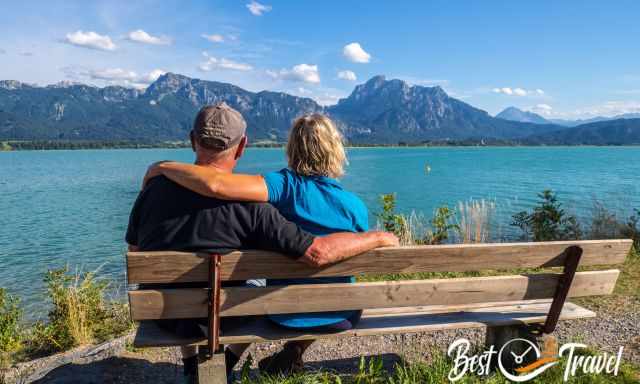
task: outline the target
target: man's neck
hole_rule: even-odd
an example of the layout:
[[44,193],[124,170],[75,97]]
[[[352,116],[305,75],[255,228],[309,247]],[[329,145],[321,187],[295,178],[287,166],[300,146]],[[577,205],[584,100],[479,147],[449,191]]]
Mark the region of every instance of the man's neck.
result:
[[233,165],[229,164],[228,165],[228,161],[224,161],[201,158],[196,158],[195,163],[197,165],[215,169],[220,172],[227,173],[232,173],[233,169]]

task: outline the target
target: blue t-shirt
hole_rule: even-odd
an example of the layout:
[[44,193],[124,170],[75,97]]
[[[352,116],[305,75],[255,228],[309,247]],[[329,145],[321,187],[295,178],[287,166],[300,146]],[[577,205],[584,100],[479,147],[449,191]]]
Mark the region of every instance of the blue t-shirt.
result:
[[[268,190],[269,202],[276,207],[285,218],[296,223],[303,229],[313,234],[321,236],[337,232],[362,232],[368,230],[368,211],[362,200],[352,193],[343,189],[336,179],[318,176],[302,176],[287,168],[263,175]],[[332,325],[354,316],[358,311],[340,311],[335,312],[271,315],[271,319],[280,325],[291,328],[307,328]],[[268,280],[268,285],[282,285],[355,282],[354,277],[333,277],[329,278],[273,280]]]

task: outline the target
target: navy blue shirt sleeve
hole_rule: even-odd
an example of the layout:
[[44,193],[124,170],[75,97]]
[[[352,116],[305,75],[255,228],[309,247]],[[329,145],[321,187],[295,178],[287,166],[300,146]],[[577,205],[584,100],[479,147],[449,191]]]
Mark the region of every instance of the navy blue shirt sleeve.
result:
[[297,225],[287,220],[272,206],[268,204],[256,204],[256,209],[253,210],[253,239],[257,242],[256,246],[260,249],[273,250],[287,255],[296,258],[303,256],[314,240],[314,236],[298,227]]

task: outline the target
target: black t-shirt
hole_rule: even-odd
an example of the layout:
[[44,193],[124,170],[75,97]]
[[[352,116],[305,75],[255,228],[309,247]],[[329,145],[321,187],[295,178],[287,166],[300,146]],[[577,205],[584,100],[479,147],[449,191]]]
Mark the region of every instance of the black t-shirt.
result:
[[223,254],[240,249],[262,249],[276,251],[297,258],[303,255],[311,244],[314,237],[286,219],[270,204],[262,203],[245,203],[225,201],[199,195],[171,181],[162,175],[152,179],[139,195],[132,210],[126,236],[126,241],[144,251],[172,250],[179,251],[198,251]]

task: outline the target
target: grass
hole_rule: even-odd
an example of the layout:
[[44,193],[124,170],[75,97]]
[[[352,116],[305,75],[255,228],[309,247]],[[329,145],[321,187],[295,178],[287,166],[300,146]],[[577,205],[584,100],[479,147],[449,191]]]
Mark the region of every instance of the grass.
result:
[[125,305],[118,302],[105,300],[108,284],[105,280],[97,279],[95,272],[78,272],[70,273],[68,267],[48,271],[45,277],[48,294],[52,302],[52,307],[48,315],[48,323],[37,323],[32,332],[31,349],[43,352],[56,352],[66,350],[75,347],[103,341],[115,335],[122,334],[132,327]]
[[48,322],[38,322],[28,327],[22,318],[22,312],[18,305],[18,301],[0,288],[0,368],[22,361],[52,353],[63,351],[76,347],[104,341],[123,334],[133,328],[133,323],[129,317],[128,306],[124,303],[106,298],[109,286],[106,281],[97,278],[95,271],[82,273],[78,271],[71,273],[68,268],[49,270],[45,276],[48,297],[51,301],[51,308],[48,314]]
[[[361,358],[358,372],[350,375],[331,372],[312,372],[287,376],[253,376],[244,371],[241,378],[235,383],[244,384],[403,384],[441,384],[450,383],[448,376],[452,366],[452,361],[441,353],[436,353],[430,362],[418,361],[397,363],[391,371],[385,370],[381,359],[376,357],[367,359]],[[603,374],[596,375],[580,373],[569,380],[570,383],[583,384],[607,384],[611,383],[622,384],[638,383],[640,379],[640,372],[637,367],[622,362],[618,376]],[[563,378],[566,362],[564,358],[559,365],[551,368],[527,383],[542,384],[564,383]],[[494,372],[486,376],[481,377],[469,374],[463,377],[458,383],[470,384],[479,383],[502,384],[511,383],[499,373]],[[581,354],[595,354],[591,351],[581,352]]]
[[495,214],[496,206],[495,202],[487,201],[483,200],[472,200],[465,202],[459,202],[457,212],[459,216],[458,229],[460,239],[462,243],[481,243],[488,242],[490,238],[490,229],[493,218]]
[[0,287],[0,368],[10,363],[14,354],[20,350],[22,346],[22,342],[24,334],[20,323],[22,316],[22,311],[19,306],[19,300]]
[[[597,312],[603,311],[612,312],[621,311],[640,310],[640,251],[634,247],[626,258],[625,263],[621,266],[613,266],[620,269],[621,273],[616,283],[615,289],[613,295],[592,297],[576,298],[571,300],[580,305],[585,306]],[[597,269],[595,266],[590,268],[581,268],[582,270]]]

